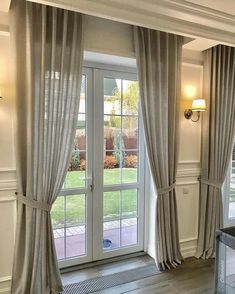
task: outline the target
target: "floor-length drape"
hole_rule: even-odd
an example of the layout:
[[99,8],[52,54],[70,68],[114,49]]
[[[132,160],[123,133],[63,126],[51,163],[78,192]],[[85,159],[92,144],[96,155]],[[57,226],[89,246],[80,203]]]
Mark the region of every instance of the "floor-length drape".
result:
[[199,239],[196,257],[208,258],[212,257],[215,251],[215,230],[223,227],[223,214],[222,195],[221,188],[226,176],[227,170],[231,159],[235,130],[235,48],[219,45],[204,52],[204,95],[207,99],[208,109],[203,115],[202,144],[202,169],[201,174],[200,197],[199,226]]
[[11,32],[14,43],[16,71],[16,95],[17,159],[17,171],[18,181],[17,198],[18,202],[17,209],[17,216],[16,239],[12,280],[12,294],[35,294],[58,293],[62,288],[57,262],[50,213],[51,207],[62,187],[68,165],[75,133],[79,104],[83,49],[82,48],[82,18],[80,14],[29,2],[22,0],[13,0],[11,7]]
[[179,246],[178,225],[177,211],[175,191],[175,182],[178,146],[178,122],[180,98],[181,80],[182,37],[167,33],[139,27],[135,27],[134,32],[140,94],[141,105],[143,118],[145,140],[150,169],[157,194],[155,227],[156,233],[156,261],[160,269],[164,269],[176,266],[181,263],[182,259]]

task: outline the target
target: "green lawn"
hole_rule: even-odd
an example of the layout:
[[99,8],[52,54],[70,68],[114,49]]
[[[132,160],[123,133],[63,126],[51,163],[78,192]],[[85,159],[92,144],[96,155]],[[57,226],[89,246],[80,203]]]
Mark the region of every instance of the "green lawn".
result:
[[[64,227],[66,218],[66,226],[71,226],[85,223],[85,195],[71,195],[67,196],[59,196],[53,206],[52,212],[51,212],[53,223],[54,228]],[[132,189],[131,190],[108,192],[104,193],[104,219],[105,221],[128,217],[135,217],[137,214],[137,191]],[[65,184],[65,188],[80,188],[84,187],[84,183],[85,171],[74,171],[67,173]],[[119,184],[121,183],[121,170],[118,168],[114,169],[104,169],[104,182],[106,185]],[[137,169],[133,168],[122,168],[122,183],[132,183],[136,182],[137,174]]]
[[230,189],[230,202],[235,202],[235,189],[231,188]]
[[[113,169],[104,169],[104,183],[105,185],[109,185],[125,183],[133,183],[137,182],[137,169],[135,168],[125,168],[121,169],[119,168],[115,168]],[[85,183],[84,179],[85,175],[85,171],[71,171],[73,172],[68,172],[66,178],[65,183],[65,187],[63,188],[83,188],[85,187]]]

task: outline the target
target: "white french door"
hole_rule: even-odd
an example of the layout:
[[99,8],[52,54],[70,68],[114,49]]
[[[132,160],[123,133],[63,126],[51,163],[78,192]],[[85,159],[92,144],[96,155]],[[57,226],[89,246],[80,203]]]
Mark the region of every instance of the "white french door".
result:
[[230,163],[225,181],[223,187],[223,192],[224,212],[224,225],[227,226],[234,226],[235,224],[235,144],[234,146]]
[[90,68],[84,68],[78,120],[71,160],[63,188],[52,209],[52,217],[56,248],[58,260],[62,267],[116,256],[143,250],[144,196],[144,157],[143,138],[139,112],[138,85],[135,74],[124,72]]

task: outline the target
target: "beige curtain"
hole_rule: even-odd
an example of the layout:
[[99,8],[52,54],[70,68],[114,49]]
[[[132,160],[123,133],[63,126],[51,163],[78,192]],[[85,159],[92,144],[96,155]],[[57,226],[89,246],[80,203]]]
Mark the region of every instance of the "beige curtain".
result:
[[221,187],[225,179],[229,164],[231,159],[235,130],[235,48],[219,45],[204,52],[204,95],[207,99],[208,109],[203,116],[202,143],[202,169],[201,174],[200,197],[199,234],[198,250],[196,256],[204,258],[209,258],[213,256],[215,251],[215,230],[223,226],[223,211]]
[[135,44],[140,92],[141,104],[144,126],[145,140],[150,169],[157,194],[155,227],[156,233],[156,262],[161,270],[172,267],[176,267],[182,260],[179,246],[178,225],[177,211],[175,191],[175,182],[178,147],[178,123],[179,112],[181,81],[181,66],[182,44],[182,37],[145,28],[135,27],[134,30]]
[[12,294],[36,294],[57,293],[62,290],[62,286],[56,256],[50,212],[51,207],[60,191],[66,174],[74,137],[78,113],[82,67],[82,16],[76,13],[20,0],[13,0],[11,7],[11,33],[15,44],[16,84],[17,138],[17,163],[18,185],[17,196],[18,200],[16,238],[12,282]]

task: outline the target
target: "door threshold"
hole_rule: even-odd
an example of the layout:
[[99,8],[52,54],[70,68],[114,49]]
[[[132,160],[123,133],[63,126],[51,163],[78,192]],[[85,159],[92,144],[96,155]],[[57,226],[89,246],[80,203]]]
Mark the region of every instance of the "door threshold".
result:
[[60,269],[60,273],[62,274],[74,271],[90,268],[92,267],[101,265],[115,262],[125,260],[131,258],[147,255],[147,253],[143,251],[140,252],[132,253],[124,255],[114,257],[100,260],[90,262],[78,265],[65,267]]

